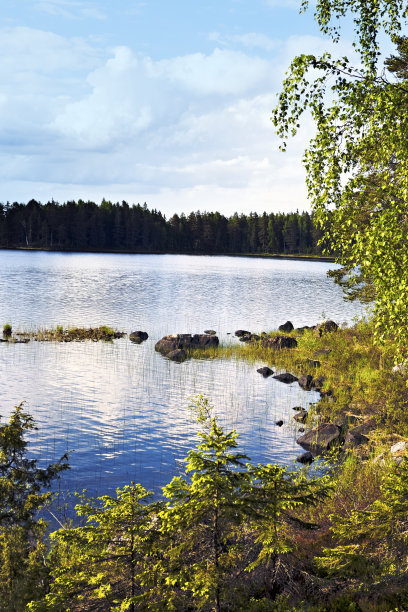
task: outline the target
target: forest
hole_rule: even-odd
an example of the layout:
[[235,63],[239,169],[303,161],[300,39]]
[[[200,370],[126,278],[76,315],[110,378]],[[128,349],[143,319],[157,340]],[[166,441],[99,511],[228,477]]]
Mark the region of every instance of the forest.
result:
[[174,214],[169,220],[160,212],[139,204],[130,206],[127,202],[113,203],[104,199],[100,205],[89,201],[69,201],[63,204],[53,201],[42,204],[33,199],[26,203],[0,204],[0,248],[41,248],[53,250],[110,251],[120,251],[144,253],[159,252],[182,253],[254,254],[258,253],[293,254],[321,254],[321,247],[317,245],[321,234],[313,223],[313,215],[307,212],[293,213],[234,214],[228,218],[218,212],[192,212],[187,216]]

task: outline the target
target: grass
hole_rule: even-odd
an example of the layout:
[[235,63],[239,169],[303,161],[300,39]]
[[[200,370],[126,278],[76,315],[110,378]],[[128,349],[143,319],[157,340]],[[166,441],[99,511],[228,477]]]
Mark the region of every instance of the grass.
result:
[[289,371],[298,377],[308,373],[315,379],[323,376],[322,397],[314,409],[323,422],[336,421],[340,424],[345,424],[351,420],[361,423],[372,423],[373,441],[380,448],[384,444],[408,435],[408,397],[407,376],[393,372],[395,351],[391,341],[384,346],[374,345],[372,323],[363,321],[349,327],[340,328],[335,332],[326,334],[320,337],[311,330],[307,330],[302,333],[294,331],[287,334],[272,331],[269,336],[286,335],[296,338],[298,344],[296,348],[275,351],[262,345],[262,339],[253,343],[241,342],[225,345],[194,353],[194,357],[204,359],[229,359],[242,360],[255,364],[263,363],[274,369]]
[[59,342],[76,342],[88,340],[95,341],[110,341],[125,336],[125,333],[106,326],[102,326],[93,328],[86,328],[74,327],[65,329],[60,324],[54,328],[43,328],[33,331],[24,330],[17,333],[20,337],[33,340],[40,342],[48,342],[52,341]]

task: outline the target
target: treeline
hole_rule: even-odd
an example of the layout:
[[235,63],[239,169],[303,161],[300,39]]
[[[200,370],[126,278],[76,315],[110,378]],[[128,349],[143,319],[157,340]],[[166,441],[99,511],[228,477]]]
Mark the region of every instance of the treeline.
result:
[[25,247],[70,250],[120,250],[134,252],[221,253],[322,254],[318,244],[320,233],[313,223],[312,215],[307,212],[286,213],[237,214],[227,217],[218,212],[192,212],[188,216],[175,214],[168,220],[161,212],[139,204],[130,206],[127,202],[115,203],[105,200],[99,205],[90,201],[71,201],[61,204],[52,200],[44,204],[32,199],[26,204],[16,202],[0,204],[0,247],[7,248]]

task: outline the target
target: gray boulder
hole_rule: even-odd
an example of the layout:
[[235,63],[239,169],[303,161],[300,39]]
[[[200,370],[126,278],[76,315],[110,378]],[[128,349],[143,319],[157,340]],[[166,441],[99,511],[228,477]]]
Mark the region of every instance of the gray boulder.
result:
[[251,332],[246,330],[238,330],[236,331],[235,332],[235,337],[236,335],[239,339],[240,338],[244,336],[250,336],[251,334]]
[[203,349],[211,347],[217,347],[219,344],[219,340],[217,336],[214,336],[202,334],[197,334],[193,335],[189,334],[177,334],[173,335],[169,335],[164,337],[156,343],[155,350],[166,356],[169,353],[178,349],[188,350]]
[[258,373],[262,374],[263,377],[266,378],[270,376],[274,373],[272,369],[267,366],[265,366],[258,369],[257,370]]
[[313,454],[309,451],[299,455],[296,459],[296,461],[302,464],[311,464],[314,460]]
[[316,325],[315,330],[315,334],[319,336],[320,336],[337,331],[338,327],[338,326],[334,321],[330,320],[326,320]]
[[134,343],[139,344],[144,341],[148,339],[148,335],[147,332],[142,331],[138,330],[140,331],[135,331],[131,333],[130,332],[129,339]]
[[271,337],[263,338],[261,342],[262,346],[266,348],[270,348],[274,350],[280,350],[288,348],[289,349],[297,347],[297,343],[296,339],[288,336],[277,336]]
[[350,431],[346,433],[346,435],[343,448],[348,449],[355,448],[361,445],[369,443],[369,439],[365,436],[356,432]]
[[301,388],[305,390],[309,390],[312,389],[313,382],[313,378],[310,374],[306,374],[301,376],[298,378],[298,383]]
[[179,363],[183,362],[187,359],[187,355],[185,351],[182,349],[176,349],[166,354],[167,358],[171,360]]
[[401,453],[405,452],[408,448],[408,442],[404,441],[400,441],[392,446],[390,449],[391,454],[395,455]]
[[330,423],[320,425],[306,433],[297,440],[297,443],[306,450],[311,452],[316,455],[320,455],[327,451],[336,444],[340,444],[341,440],[341,429],[335,425]]
[[288,384],[292,383],[298,380],[297,377],[287,372],[283,372],[285,373],[278,374],[274,376],[274,379],[278,380],[281,382]]
[[303,409],[293,416],[294,420],[298,422],[303,424],[305,423],[307,419],[308,413],[306,410]]
[[293,331],[294,327],[291,321],[287,321],[287,322],[283,324],[278,327],[279,331],[281,331],[287,333]]

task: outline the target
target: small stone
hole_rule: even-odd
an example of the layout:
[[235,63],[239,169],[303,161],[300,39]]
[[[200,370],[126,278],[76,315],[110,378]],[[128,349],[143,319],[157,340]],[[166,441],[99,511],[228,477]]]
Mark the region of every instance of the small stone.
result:
[[265,366],[258,369],[257,370],[258,373],[262,374],[263,377],[266,378],[270,376],[274,373],[272,369],[267,366]]
[[311,464],[314,460],[313,454],[309,451],[299,455],[296,459],[296,461],[303,464]]
[[295,421],[301,423],[305,423],[307,419],[308,413],[307,411],[302,409],[301,411],[300,411],[293,417]]
[[334,321],[330,320],[327,320],[323,322],[316,325],[315,330],[315,334],[320,337],[323,335],[337,331],[338,327],[338,326]]
[[305,430],[305,428],[303,427],[301,427],[297,430],[301,433],[303,433]]
[[287,322],[279,326],[278,330],[287,333],[293,331],[294,327],[291,321],[287,321]]
[[331,353],[331,349],[329,348],[324,348],[317,350],[314,352],[314,356],[327,355]]
[[408,443],[405,441],[400,441],[392,446],[390,449],[391,454],[396,454],[405,451],[408,447]]
[[206,331],[205,329],[204,334],[211,335],[216,335],[216,331],[211,329],[207,330]]
[[284,420],[277,420],[275,424],[280,427],[282,426],[284,422],[282,421]]
[[310,374],[306,374],[301,376],[298,378],[298,383],[301,388],[305,390],[309,390],[312,389],[313,383],[313,378]]
[[133,332],[129,335],[129,339],[134,343],[139,344],[144,341],[148,339],[148,335],[146,332],[138,330],[138,331]]

